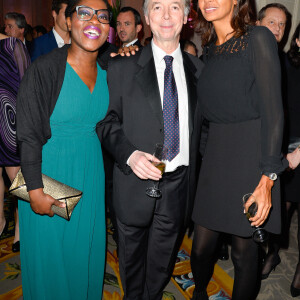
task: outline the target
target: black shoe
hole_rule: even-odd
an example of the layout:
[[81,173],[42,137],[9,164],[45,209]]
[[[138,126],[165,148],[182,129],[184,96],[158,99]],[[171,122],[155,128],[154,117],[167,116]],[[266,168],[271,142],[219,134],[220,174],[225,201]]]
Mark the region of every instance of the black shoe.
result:
[[294,287],[292,283],[290,287],[290,292],[292,297],[296,297],[300,295],[300,289]]
[[14,252],[15,253],[20,251],[20,241],[16,241],[18,242],[13,243],[12,248],[12,252]]
[[1,238],[2,234],[5,234],[8,230],[8,226],[9,224],[8,223],[10,222],[6,221],[5,225],[0,235]]
[[[262,272],[261,277],[262,281],[263,280],[268,278],[270,274],[273,270],[275,271],[277,265],[281,263],[281,260],[278,254],[276,254],[275,258],[274,258],[271,266],[268,272],[264,274]],[[265,260],[266,262],[266,259]]]
[[229,259],[228,246],[228,245],[225,241],[221,246],[220,250],[218,254],[218,259],[219,259],[223,261],[225,261]]

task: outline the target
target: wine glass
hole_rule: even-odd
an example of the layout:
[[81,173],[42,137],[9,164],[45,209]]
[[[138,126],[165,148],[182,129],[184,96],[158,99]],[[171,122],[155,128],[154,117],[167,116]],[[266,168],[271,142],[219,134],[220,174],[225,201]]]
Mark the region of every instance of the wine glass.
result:
[[[160,162],[151,161],[152,164],[161,171],[161,174],[163,174],[165,170],[168,148],[162,144],[158,143],[157,143],[154,150],[153,157],[157,158]],[[153,181],[153,186],[147,188],[146,190],[146,194],[151,197],[156,198],[160,198],[162,194],[158,187],[159,185],[159,181]]]
[[[244,207],[248,200],[249,201],[254,201],[249,207],[247,213],[246,211],[246,216],[248,220],[256,215],[258,208],[258,206],[255,198],[252,193],[248,193],[243,196],[243,201]],[[253,227],[254,229],[252,236],[253,240],[258,243],[264,243],[268,238],[268,233],[265,229],[258,227]]]

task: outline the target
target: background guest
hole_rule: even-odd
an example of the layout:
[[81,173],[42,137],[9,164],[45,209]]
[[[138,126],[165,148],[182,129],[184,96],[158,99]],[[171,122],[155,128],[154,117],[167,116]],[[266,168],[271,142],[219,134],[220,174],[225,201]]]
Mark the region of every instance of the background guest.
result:
[[[296,170],[285,172],[282,177],[283,200],[285,200],[284,225],[283,231],[281,239],[277,238],[273,238],[269,244],[269,250],[265,260],[262,276],[263,279],[267,278],[271,272],[280,262],[280,258],[278,253],[280,249],[281,243],[288,240],[289,230],[289,224],[292,211],[291,207],[296,207],[299,217],[300,211],[300,169],[295,167],[298,166],[300,159],[300,151],[298,147],[300,144],[300,124],[299,120],[300,108],[300,102],[299,98],[300,92],[300,88],[299,84],[300,80],[300,23],[296,29],[291,41],[290,49],[287,54],[285,62],[286,82],[285,102],[286,114],[286,124],[285,133],[288,146],[285,150],[286,152],[290,152],[287,156],[291,168]],[[300,219],[298,216],[298,250],[299,259],[291,286],[290,290],[293,297],[300,296]]]
[[34,39],[43,35],[47,33],[47,29],[43,26],[42,25],[38,25],[34,27],[33,30],[33,37]]
[[258,20],[256,21],[256,25],[263,26],[267,27],[273,34],[275,37],[277,42],[280,43],[284,35],[288,16],[289,16],[289,12],[285,6],[279,3],[270,3],[262,8],[259,12],[258,15]]
[[142,29],[142,24],[141,17],[138,11],[131,7],[123,7],[120,11],[118,16],[117,17],[117,21],[116,25],[117,33],[119,38],[122,43],[122,47],[127,47],[137,45],[140,49],[142,46],[138,38],[139,33]]
[[[21,238],[21,252],[22,284],[24,299],[101,299],[105,264],[106,233],[104,193],[104,172],[101,146],[95,131],[96,123],[105,116],[108,105],[108,90],[105,70],[101,69],[102,61],[97,62],[98,50],[107,40],[111,15],[108,9],[108,1],[96,0],[70,0],[66,12],[67,25],[72,39],[71,46],[67,45],[37,59],[28,70],[23,79],[18,96],[17,113],[17,132],[21,153],[21,164],[31,202],[19,201]],[[43,192],[42,173],[84,192],[83,196],[75,208],[69,222],[58,216],[53,216],[51,205],[64,206],[59,202]]]
[[28,40],[25,39],[25,38],[27,31],[27,24],[25,16],[23,14],[15,12],[10,12],[5,15],[5,31],[6,35],[20,39],[23,42],[27,49],[30,55],[32,48],[32,42]]
[[[5,220],[4,211],[4,198],[5,186],[3,178],[3,170],[4,168],[11,182],[15,177],[19,169],[20,161],[16,138],[16,98],[20,83],[26,69],[30,63],[30,57],[25,47],[20,40],[0,34],[0,117],[0,200],[0,235],[2,235],[8,227],[8,220]],[[16,209],[15,220],[15,235],[12,248],[12,252],[18,252],[20,248],[19,235],[19,224],[18,209]]]
[[[199,105],[196,112],[195,127],[198,131],[194,136],[196,146],[200,141],[200,130],[203,117],[209,121],[209,132],[200,172],[194,208],[192,217],[195,223],[195,228],[191,259],[192,270],[195,282],[194,300],[208,300],[206,289],[213,272],[218,240],[221,233],[230,233],[232,238],[231,255],[235,273],[232,300],[255,300],[259,281],[258,274],[259,259],[258,254],[258,246],[251,237],[253,232],[252,226],[264,226],[269,232],[280,233],[280,196],[279,181],[275,182],[277,175],[285,169],[287,161],[282,161],[281,151],[283,124],[283,114],[280,83],[280,67],[276,42],[271,32],[263,27],[255,27],[251,4],[249,0],[235,0],[213,1],[199,0],[200,33],[204,47],[203,57],[205,66],[198,82]],[[256,215],[248,220],[243,213],[243,196],[248,193],[253,193],[252,202],[256,199],[258,207]],[[245,206],[246,213],[250,203]]]
[[33,44],[31,58],[33,62],[37,57],[46,54],[50,52],[54,49],[63,47],[66,44],[70,44],[70,37],[69,32],[67,28],[65,16],[65,11],[69,1],[67,0],[53,0],[52,5],[52,13],[54,24],[54,26],[52,30],[38,38],[34,40]]

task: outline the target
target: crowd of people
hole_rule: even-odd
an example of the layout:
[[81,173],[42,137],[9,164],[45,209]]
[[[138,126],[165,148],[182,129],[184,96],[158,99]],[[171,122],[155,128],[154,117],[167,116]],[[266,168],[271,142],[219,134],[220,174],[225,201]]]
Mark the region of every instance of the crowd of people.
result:
[[[52,0],[54,27],[49,33],[42,25],[29,29],[23,14],[13,12],[5,14],[5,34],[0,34],[0,235],[7,230],[8,223],[4,214],[4,169],[11,182],[21,167],[31,202],[19,200],[16,206],[13,252],[20,251],[24,299],[101,299],[105,269],[106,239],[106,211],[109,210],[114,229],[114,238],[117,244],[120,274],[125,300],[160,300],[171,276],[182,239],[189,226],[194,228],[191,256],[191,265],[195,286],[192,300],[208,300],[207,289],[219,251],[220,240],[226,246],[229,239],[234,272],[233,300],[254,300],[258,296],[260,279],[266,279],[280,262],[279,250],[287,236],[291,207],[294,202],[300,214],[299,196],[300,126],[298,119],[300,86],[300,24],[296,27],[288,53],[283,53],[280,44],[291,16],[283,4],[273,3],[260,9],[257,18],[251,0],[198,0],[198,26],[204,53],[199,59],[197,46],[191,41],[180,39],[183,26],[187,23],[191,5],[189,0],[143,0],[143,9],[146,25],[150,27],[151,35],[143,45],[139,37],[143,27],[139,12],[132,7],[123,7],[115,20],[120,48],[107,42],[112,14],[107,0]],[[43,191],[42,173],[81,191],[83,195],[68,222],[53,213],[52,206],[66,206]],[[258,226],[269,233],[268,252],[262,261],[260,254],[260,245],[251,237]],[[300,249],[299,260],[291,286],[291,296],[300,296]],[[163,148],[163,170],[158,168],[162,163],[154,154],[155,144]],[[249,201],[243,204],[243,197],[250,193]],[[250,215],[255,202],[257,210]],[[297,242],[300,248],[300,229]],[[155,193],[146,193],[150,187]],[[223,240],[224,234],[231,238]]]

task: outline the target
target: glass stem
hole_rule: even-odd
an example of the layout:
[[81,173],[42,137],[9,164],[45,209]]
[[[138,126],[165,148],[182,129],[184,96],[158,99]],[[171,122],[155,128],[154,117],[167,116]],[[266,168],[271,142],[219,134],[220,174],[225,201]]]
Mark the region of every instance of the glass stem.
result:
[[157,189],[159,188],[159,181],[153,181],[154,183],[154,188]]

